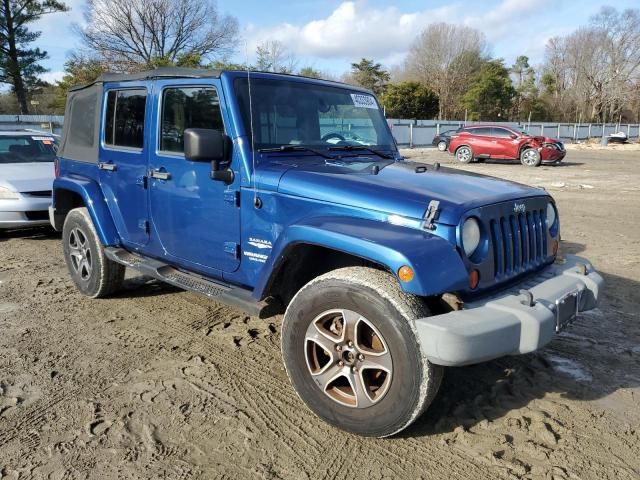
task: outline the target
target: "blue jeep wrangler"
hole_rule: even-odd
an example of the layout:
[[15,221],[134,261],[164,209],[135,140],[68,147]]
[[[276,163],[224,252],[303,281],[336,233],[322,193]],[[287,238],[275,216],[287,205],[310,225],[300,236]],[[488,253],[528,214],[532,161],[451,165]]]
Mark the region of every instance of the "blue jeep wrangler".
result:
[[405,429],[428,407],[439,389],[444,366],[468,365],[507,355],[528,353],[543,347],[580,312],[596,307],[603,281],[586,259],[558,255],[560,228],[555,203],[545,190],[402,159],[377,101],[369,91],[339,83],[271,73],[169,69],[127,75],[106,74],[92,84],[69,91],[64,131],[58,155],[51,222],[62,233],[65,261],[78,290],[93,298],[110,295],[121,287],[127,266],[175,286],[194,291],[261,317],[283,313],[282,354],[292,385],[311,410],[331,424],[361,435],[384,437]]

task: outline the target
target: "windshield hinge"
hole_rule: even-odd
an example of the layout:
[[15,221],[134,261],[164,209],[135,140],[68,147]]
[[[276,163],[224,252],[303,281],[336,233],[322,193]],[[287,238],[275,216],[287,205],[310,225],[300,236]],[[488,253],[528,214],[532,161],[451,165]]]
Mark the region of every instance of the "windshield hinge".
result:
[[434,221],[438,218],[439,214],[439,206],[440,202],[436,200],[432,200],[429,204],[425,213],[424,220],[424,228],[430,230],[434,230],[435,226]]

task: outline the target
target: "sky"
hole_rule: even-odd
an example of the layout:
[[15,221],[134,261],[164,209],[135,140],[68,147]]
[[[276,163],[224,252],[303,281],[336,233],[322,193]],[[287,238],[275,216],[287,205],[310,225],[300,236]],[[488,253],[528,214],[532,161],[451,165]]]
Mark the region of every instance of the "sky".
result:
[[[606,3],[596,0],[567,1],[563,0],[498,0],[476,1],[358,0],[354,1],[322,0],[279,1],[275,0],[218,0],[219,13],[234,15],[240,22],[241,40],[233,61],[242,62],[255,60],[255,47],[265,40],[280,40],[289,46],[298,59],[300,67],[307,66],[339,76],[349,69],[351,63],[364,57],[371,58],[389,68],[401,64],[415,37],[432,22],[459,23],[476,28],[485,33],[494,57],[504,58],[510,66],[518,55],[528,55],[533,66],[543,61],[545,44],[550,37],[565,35],[582,25]],[[82,24],[85,0],[66,0],[70,12],[44,16],[32,26],[32,30],[40,30],[42,34],[35,44],[48,52],[49,58],[42,63],[49,71],[42,77],[50,82],[62,78],[65,60],[70,52],[79,47],[79,40],[70,27]],[[638,0],[616,0],[612,5],[619,9],[639,7]]]

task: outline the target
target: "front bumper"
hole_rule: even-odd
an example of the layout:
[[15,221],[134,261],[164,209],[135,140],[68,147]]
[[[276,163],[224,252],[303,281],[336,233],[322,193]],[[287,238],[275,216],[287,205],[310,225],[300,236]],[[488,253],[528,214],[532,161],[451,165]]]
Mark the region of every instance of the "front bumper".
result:
[[[568,294],[578,291],[578,312],[594,309],[600,297],[604,281],[587,260],[576,256],[566,256],[562,264],[557,262],[547,267],[536,275],[512,287],[506,292],[469,303],[461,310],[416,320],[416,327],[424,355],[434,364],[449,366],[460,366],[478,363],[503,356],[528,353],[543,347],[556,336],[556,303]],[[528,306],[525,295],[519,294],[520,290],[528,290],[534,298],[533,306]]]
[[0,230],[5,229],[13,229],[33,227],[35,226],[50,225],[49,221],[47,211],[51,201],[51,197],[29,197],[21,195],[19,199],[15,200],[0,200]]
[[541,158],[542,162],[555,162],[560,161],[565,158],[566,154],[566,150],[557,150],[559,149],[545,147],[541,149],[540,154],[541,152]]

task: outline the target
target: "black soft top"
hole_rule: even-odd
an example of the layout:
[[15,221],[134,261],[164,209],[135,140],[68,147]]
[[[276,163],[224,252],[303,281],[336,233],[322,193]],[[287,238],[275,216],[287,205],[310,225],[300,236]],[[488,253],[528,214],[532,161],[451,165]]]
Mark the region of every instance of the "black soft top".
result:
[[105,73],[100,76],[92,83],[83,85],[73,86],[70,90],[77,90],[86,88],[96,83],[115,82],[132,81],[147,80],[159,78],[219,78],[221,72],[218,70],[171,67],[163,67],[152,70],[134,73]]

